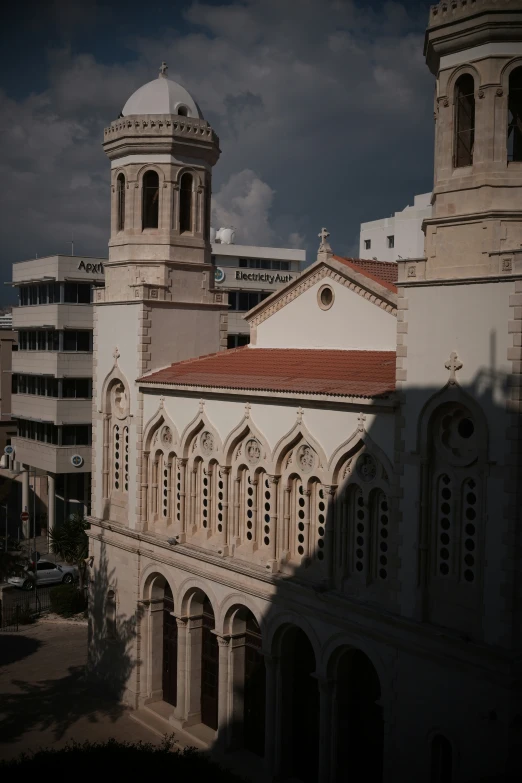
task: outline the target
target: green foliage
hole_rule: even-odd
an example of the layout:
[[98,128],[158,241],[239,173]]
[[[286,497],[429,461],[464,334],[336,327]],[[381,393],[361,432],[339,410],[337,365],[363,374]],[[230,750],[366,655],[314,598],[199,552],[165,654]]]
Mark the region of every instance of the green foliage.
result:
[[53,552],[66,562],[78,566],[80,581],[80,588],[82,588],[85,580],[85,573],[86,567],[85,560],[88,556],[88,538],[85,531],[90,527],[88,523],[80,513],[75,513],[69,519],[54,527],[50,534],[51,547]]
[[157,746],[147,743],[120,743],[113,739],[103,743],[70,743],[63,748],[58,750],[50,749],[41,750],[31,755],[24,754],[16,760],[0,762],[0,772],[35,774],[39,777],[46,777],[45,773],[55,775],[58,770],[71,770],[86,769],[97,770],[103,777],[116,772],[118,778],[127,775],[135,776],[157,774],[180,780],[212,780],[212,783],[239,783],[242,779],[213,763],[207,755],[192,749],[178,750],[174,748],[174,739],[172,735]]
[[72,585],[59,585],[50,589],[50,602],[51,610],[57,614],[65,617],[69,617],[79,613],[86,609],[87,603],[83,592],[81,592]]

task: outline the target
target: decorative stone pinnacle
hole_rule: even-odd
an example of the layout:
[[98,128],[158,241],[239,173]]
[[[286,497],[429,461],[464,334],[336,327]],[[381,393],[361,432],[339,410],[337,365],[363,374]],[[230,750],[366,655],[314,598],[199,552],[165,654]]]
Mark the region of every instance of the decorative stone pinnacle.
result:
[[167,78],[168,67],[166,63],[166,62],[163,61],[160,68],[159,73],[159,78]]
[[366,415],[362,412],[360,412],[358,418],[358,431],[360,432],[364,432],[365,428]]
[[116,362],[120,356],[120,353],[118,347],[115,347],[113,353],[113,358],[114,358]]
[[321,232],[317,235],[321,240],[318,253],[332,253],[331,247],[328,241],[328,238],[330,235],[326,228],[322,228]]
[[457,382],[456,376],[456,372],[462,368],[463,366],[462,362],[458,358],[457,354],[454,350],[450,355],[450,359],[446,362],[445,366],[450,372],[449,384],[453,385]]

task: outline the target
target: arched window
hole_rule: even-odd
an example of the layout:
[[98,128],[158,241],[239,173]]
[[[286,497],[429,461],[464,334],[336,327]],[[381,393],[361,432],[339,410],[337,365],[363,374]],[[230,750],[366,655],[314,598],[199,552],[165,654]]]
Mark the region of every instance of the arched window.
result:
[[486,434],[472,411],[458,402],[450,402],[437,408],[431,417],[429,435],[429,459],[426,469],[426,489],[432,495],[422,503],[429,517],[422,522],[426,530],[426,540],[429,544],[429,557],[427,579],[428,600],[426,606],[429,621],[450,627],[468,628],[471,632],[480,624],[481,602],[480,586],[482,525],[481,512],[484,502],[484,473],[486,462]]
[[142,196],[142,228],[158,228],[159,214],[159,177],[156,171],[150,170],[143,175],[142,187],[143,191]]
[[438,734],[433,737],[431,745],[431,772],[430,783],[452,783],[453,779],[453,753],[451,744],[447,738],[442,735]]
[[522,67],[519,67],[510,73],[509,86],[508,109],[508,136],[507,140],[508,152],[508,161],[522,161]]
[[180,233],[188,232],[192,232],[193,212],[192,206],[193,194],[193,178],[191,174],[187,172],[182,175],[180,185],[180,198],[179,227]]
[[473,162],[473,156],[475,125],[475,107],[474,78],[469,74],[463,74],[457,81],[455,87],[455,127],[454,150],[454,167],[470,166]]
[[188,109],[186,106],[182,105],[180,105],[177,110],[177,114],[181,116],[188,116]]
[[117,180],[117,231],[123,231],[125,227],[125,178],[123,174],[119,174]]

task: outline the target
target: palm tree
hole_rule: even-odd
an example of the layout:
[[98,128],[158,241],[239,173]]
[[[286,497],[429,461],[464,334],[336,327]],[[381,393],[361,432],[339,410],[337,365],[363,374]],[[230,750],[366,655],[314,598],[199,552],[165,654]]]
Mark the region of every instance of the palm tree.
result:
[[50,534],[50,538],[52,551],[68,564],[74,565],[78,568],[79,578],[79,587],[82,591],[84,587],[89,545],[86,531],[90,526],[81,513],[76,512],[60,525],[53,528]]

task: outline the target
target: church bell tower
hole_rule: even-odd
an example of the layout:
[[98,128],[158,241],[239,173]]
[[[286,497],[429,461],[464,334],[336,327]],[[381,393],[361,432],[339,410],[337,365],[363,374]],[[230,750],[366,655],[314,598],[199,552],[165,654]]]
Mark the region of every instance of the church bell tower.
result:
[[428,66],[436,78],[435,121],[435,168],[432,218],[426,221],[426,265],[417,269],[417,275],[428,279],[492,277],[522,270],[522,2],[518,0],[448,0],[432,6],[425,42],[425,53]]
[[[105,265],[105,288],[97,290],[94,311],[94,334],[95,344],[93,434],[93,516],[139,527],[140,459],[143,400],[135,381],[152,370],[179,361],[227,348],[227,295],[214,289],[214,269],[211,262],[210,225],[212,169],[220,155],[219,140],[190,94],[179,84],[167,78],[167,66],[163,62],[158,78],[141,87],[128,99],[118,119],[104,130],[103,148],[111,164],[111,229],[108,260]],[[111,475],[108,465],[117,466]]]

